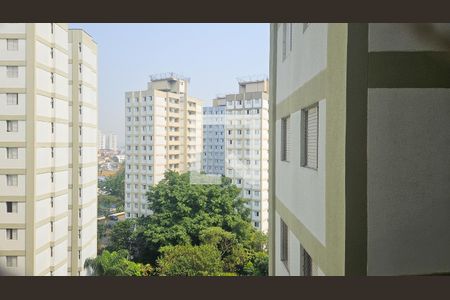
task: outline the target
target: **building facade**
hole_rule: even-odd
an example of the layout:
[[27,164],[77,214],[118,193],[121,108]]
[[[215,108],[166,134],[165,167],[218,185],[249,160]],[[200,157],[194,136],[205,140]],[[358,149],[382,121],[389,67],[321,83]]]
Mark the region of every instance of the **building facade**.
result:
[[[74,92],[70,84],[73,79],[69,62],[74,54],[71,50],[69,44],[70,31],[66,24],[54,23],[25,24],[13,23],[2,23],[0,27],[0,196],[0,267],[4,273],[15,275],[68,275],[71,261],[70,248],[73,238],[69,230],[74,219],[71,214],[75,200],[71,195],[70,188],[78,190],[79,186],[72,173],[74,166],[82,167],[76,173],[85,171],[84,166],[73,160],[73,149],[78,154],[80,144],[72,135],[80,129],[72,122],[77,122],[78,105],[72,110]],[[96,214],[96,192],[91,199],[92,205],[87,213]],[[96,240],[93,241],[94,250],[85,252],[91,256],[96,256]],[[92,228],[96,238],[96,222]],[[77,260],[76,265],[82,265],[83,261]],[[96,185],[96,170],[93,179]],[[96,120],[91,124],[96,126]]]
[[450,126],[450,86],[449,49],[440,42],[450,28],[449,24],[346,24],[287,23],[271,25],[270,76],[270,108],[271,114],[270,151],[270,253],[269,274],[274,275],[397,275],[447,273],[450,269],[450,239],[448,233],[450,204],[448,200],[450,176],[449,166]]
[[189,171],[201,171],[202,147],[202,101],[189,95],[188,91],[189,79],[183,77],[173,73],[169,73],[152,76],[146,91],[125,92],[126,133],[125,202],[125,210],[127,218],[151,214],[147,206],[146,193],[151,186],[158,183],[164,176],[165,170],[173,170],[181,173]]
[[251,217],[254,227],[264,232],[268,232],[268,185],[269,181],[268,176],[269,152],[269,123],[268,80],[263,80],[253,81],[239,81],[239,93],[226,95],[225,153],[225,176],[231,178],[233,183],[238,187],[242,189],[241,196],[248,201],[247,205],[251,210]]
[[70,55],[69,64],[69,88],[71,92],[69,96],[69,107],[71,131],[70,139],[71,149],[71,164],[69,164],[70,179],[69,184],[69,228],[70,239],[68,244],[69,254],[68,269],[70,275],[87,275],[84,265],[86,258],[95,257],[97,253],[97,148],[98,101],[97,84],[98,80],[97,71],[97,46],[92,37],[82,30],[69,30],[69,51]]
[[225,175],[225,139],[226,101],[224,97],[213,100],[213,106],[203,108],[203,156],[202,171],[208,174],[216,174]]

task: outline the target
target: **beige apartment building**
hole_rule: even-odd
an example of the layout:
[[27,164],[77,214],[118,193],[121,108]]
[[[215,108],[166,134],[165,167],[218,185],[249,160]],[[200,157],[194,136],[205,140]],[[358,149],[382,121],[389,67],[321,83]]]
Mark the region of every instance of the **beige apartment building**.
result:
[[69,31],[69,51],[70,55],[69,64],[69,88],[71,92],[69,96],[70,130],[69,136],[71,145],[69,156],[71,164],[69,164],[69,232],[70,238],[68,244],[69,257],[68,262],[68,271],[70,275],[86,275],[84,268],[84,261],[88,258],[96,256],[97,250],[97,148],[98,101],[97,84],[98,80],[97,69],[97,45],[91,36],[84,31],[75,29]]
[[286,23],[271,25],[270,50],[270,107],[271,119],[270,146],[270,253],[269,274],[278,276],[319,275],[400,275],[449,273],[450,269],[450,217],[450,167],[450,69],[449,50],[445,42],[450,30],[450,24],[407,24],[391,23],[347,24]]
[[231,178],[233,183],[241,189],[241,197],[247,200],[247,205],[251,210],[251,220],[254,227],[267,233],[269,224],[268,210],[269,184],[269,90],[269,82],[265,79],[248,79],[239,80],[239,93],[226,95],[225,134],[225,176]]
[[[13,275],[83,275],[82,267],[84,258],[96,256],[96,223],[90,220],[96,217],[96,140],[84,140],[85,128],[97,129],[97,96],[96,88],[89,97],[78,96],[80,79],[78,64],[84,61],[82,51],[87,51],[86,47],[96,48],[91,39],[78,39],[85,33],[69,30],[67,24],[53,23],[2,23],[0,27],[0,267],[2,272]],[[81,188],[81,195],[89,186],[95,191],[83,200],[77,195]],[[86,145],[94,154],[91,159],[80,153]],[[75,245],[82,254],[73,259],[70,249]],[[96,51],[92,51],[90,63],[96,69]],[[76,40],[77,46],[72,48],[71,42]],[[90,81],[96,87],[96,71],[95,80]],[[77,64],[73,69],[69,62]],[[77,230],[76,235],[72,235],[73,229]],[[87,243],[93,237],[93,242]]]
[[130,92],[125,92],[126,136],[125,198],[125,210],[127,218],[136,217],[152,213],[147,206],[146,193],[152,185],[157,184],[164,176],[165,170],[173,170],[181,173],[189,171],[201,171],[202,147],[202,101],[188,94],[189,79],[174,73],[166,73],[151,76],[147,90]]

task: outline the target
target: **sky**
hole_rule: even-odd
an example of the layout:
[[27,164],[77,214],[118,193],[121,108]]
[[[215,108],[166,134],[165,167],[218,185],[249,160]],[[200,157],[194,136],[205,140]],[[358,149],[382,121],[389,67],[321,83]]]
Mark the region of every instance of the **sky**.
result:
[[72,23],[69,28],[81,28],[91,35],[98,45],[99,128],[103,133],[117,133],[119,146],[124,145],[125,91],[145,90],[151,74],[174,72],[190,78],[190,95],[205,100],[204,105],[210,105],[212,99],[218,95],[238,92],[237,78],[258,75],[269,75],[269,24],[180,24],[155,24],[128,24],[122,23],[116,24],[98,23],[92,24]]

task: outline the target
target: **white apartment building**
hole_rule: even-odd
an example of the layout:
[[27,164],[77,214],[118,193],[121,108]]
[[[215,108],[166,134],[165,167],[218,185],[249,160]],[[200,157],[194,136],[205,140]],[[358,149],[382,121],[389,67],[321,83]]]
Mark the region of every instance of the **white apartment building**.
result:
[[[71,84],[79,80],[72,74],[79,69],[71,68],[69,62],[78,62],[77,51],[73,51],[69,45],[69,38],[74,35],[66,24],[54,23],[36,24],[2,23],[0,27],[0,267],[4,273],[15,275],[68,275],[71,265],[74,275],[80,274],[84,258],[96,256],[96,222],[91,223],[92,216],[96,217],[96,193],[97,171],[84,164],[85,154],[79,156],[79,150],[90,144],[94,156],[89,162],[96,162],[96,142],[79,139],[79,130],[85,131],[84,120],[78,115],[80,108],[85,113],[84,101],[78,101],[73,95],[78,94],[78,85],[72,88]],[[82,195],[88,187],[87,182],[96,182],[90,186],[96,191],[89,196],[89,206],[83,202],[80,206],[78,196],[71,195],[71,190],[82,190]],[[90,100],[93,117],[86,119],[86,124],[96,129],[96,90]],[[74,245],[84,254],[73,261],[70,252],[70,247]],[[90,244],[84,243],[85,227],[89,233],[89,239],[94,238]],[[72,236],[71,227],[82,230]],[[91,64],[96,67],[96,55],[93,55]],[[83,223],[88,220],[92,225],[88,228]],[[80,173],[83,181],[77,180]],[[76,208],[75,217],[71,215]],[[83,239],[77,239],[80,233]],[[82,132],[83,137],[89,133]]]
[[125,200],[125,210],[127,218],[151,214],[147,206],[146,193],[150,186],[158,183],[164,176],[165,170],[172,170],[180,172],[195,171],[201,171],[202,141],[202,101],[188,95],[188,89],[189,79],[183,77],[173,73],[152,75],[146,91],[125,92],[126,134]]
[[269,143],[268,80],[245,80],[239,82],[239,93],[226,95],[225,156],[225,176],[231,178],[234,184],[242,189],[242,197],[248,200],[248,207],[251,208],[251,218],[254,226],[264,232],[268,232],[268,185]]

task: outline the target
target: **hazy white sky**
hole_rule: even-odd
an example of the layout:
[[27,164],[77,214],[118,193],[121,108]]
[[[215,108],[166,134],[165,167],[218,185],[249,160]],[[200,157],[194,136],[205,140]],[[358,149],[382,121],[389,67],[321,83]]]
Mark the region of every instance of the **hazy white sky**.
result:
[[81,28],[88,32],[98,44],[99,110],[99,129],[106,133],[110,132],[118,134],[119,146],[124,143],[124,93],[128,91],[145,89],[150,75],[158,73],[171,72],[179,73],[190,78],[190,94],[204,100],[206,105],[210,105],[210,100],[218,94],[232,93],[237,92],[238,88],[236,78],[260,74],[268,75],[269,61],[269,24],[158,24],[130,24],[120,23],[114,24],[100,23],[90,24],[72,23],[69,28]]

